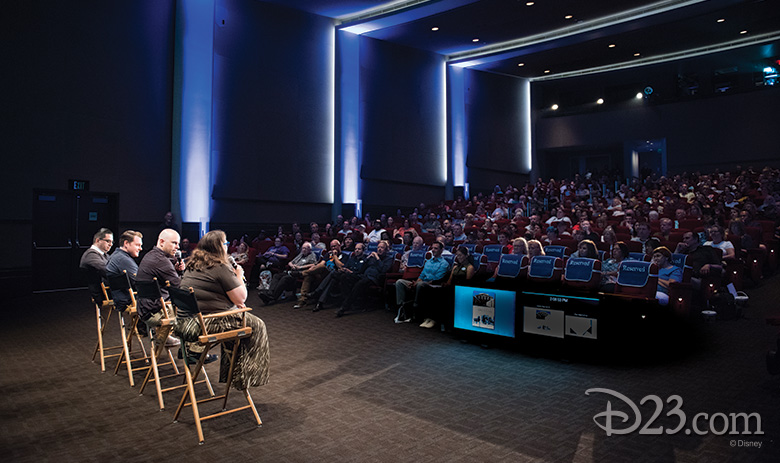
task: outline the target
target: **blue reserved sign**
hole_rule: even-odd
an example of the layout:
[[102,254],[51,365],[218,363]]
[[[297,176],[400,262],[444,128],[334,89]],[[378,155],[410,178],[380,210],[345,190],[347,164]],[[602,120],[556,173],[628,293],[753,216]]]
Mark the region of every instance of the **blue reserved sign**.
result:
[[536,256],[532,258],[529,270],[529,276],[537,278],[550,278],[553,276],[555,269],[555,263],[558,258],[553,256]]
[[568,281],[590,282],[591,278],[594,269],[595,259],[583,258],[577,258],[573,257],[568,260],[566,267],[565,276],[564,278]]
[[650,268],[653,263],[634,261],[623,261],[620,266],[618,272],[618,278],[617,283],[622,286],[639,287],[644,287],[647,283],[650,276]]

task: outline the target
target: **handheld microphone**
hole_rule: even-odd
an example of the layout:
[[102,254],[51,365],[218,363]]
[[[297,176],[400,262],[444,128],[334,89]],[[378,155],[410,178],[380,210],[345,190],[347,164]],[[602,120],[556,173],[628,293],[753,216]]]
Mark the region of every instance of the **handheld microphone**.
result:
[[182,254],[180,250],[176,250],[175,253],[174,258],[175,256],[176,262],[177,264],[181,262],[182,260]]
[[232,255],[228,255],[228,260],[231,266],[235,269],[239,266]]
[[[237,263],[232,255],[228,255],[228,260],[231,265],[234,269],[237,269],[238,268],[238,264]],[[247,277],[243,276],[243,283],[246,284],[246,278]]]

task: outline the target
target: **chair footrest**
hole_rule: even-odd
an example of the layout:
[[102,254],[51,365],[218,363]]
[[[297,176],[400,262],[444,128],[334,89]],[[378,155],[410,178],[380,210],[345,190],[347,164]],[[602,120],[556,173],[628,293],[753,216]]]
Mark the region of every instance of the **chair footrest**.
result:
[[251,406],[249,405],[243,405],[245,406],[238,407],[233,409],[225,410],[224,411],[205,416],[201,417],[199,421],[203,421],[221,416],[222,416],[240,411],[251,408]]

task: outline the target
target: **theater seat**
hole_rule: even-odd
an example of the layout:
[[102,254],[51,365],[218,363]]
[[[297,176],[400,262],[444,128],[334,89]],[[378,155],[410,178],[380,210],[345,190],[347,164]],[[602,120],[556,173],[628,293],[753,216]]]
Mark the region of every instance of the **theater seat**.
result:
[[655,299],[658,283],[658,269],[655,263],[648,262],[623,260],[618,269],[618,276],[615,293],[624,295],[649,299]]
[[567,260],[563,277],[563,286],[577,290],[593,291],[597,289],[601,281],[601,261],[595,259],[576,257],[572,257]]
[[536,256],[531,259],[528,271],[528,280],[532,282],[547,284],[554,284],[560,282],[563,271],[563,260],[557,256]]
[[527,255],[506,254],[502,254],[496,269],[497,273],[495,282],[497,286],[506,287],[511,287],[518,286],[526,281],[529,263],[529,259]]
[[569,256],[569,250],[566,246],[560,245],[549,245],[544,247],[545,255],[549,256],[558,257],[563,259]]
[[508,249],[506,247],[499,244],[492,244],[483,246],[483,254],[487,256],[488,266],[488,271],[492,273],[498,265],[501,255],[508,253]]

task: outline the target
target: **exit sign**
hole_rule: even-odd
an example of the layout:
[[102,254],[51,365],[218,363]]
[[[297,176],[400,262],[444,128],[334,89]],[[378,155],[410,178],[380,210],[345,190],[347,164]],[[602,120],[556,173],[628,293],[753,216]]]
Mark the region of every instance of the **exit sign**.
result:
[[89,189],[89,181],[85,180],[78,180],[72,179],[68,181],[69,183],[69,190],[86,191],[90,190]]

